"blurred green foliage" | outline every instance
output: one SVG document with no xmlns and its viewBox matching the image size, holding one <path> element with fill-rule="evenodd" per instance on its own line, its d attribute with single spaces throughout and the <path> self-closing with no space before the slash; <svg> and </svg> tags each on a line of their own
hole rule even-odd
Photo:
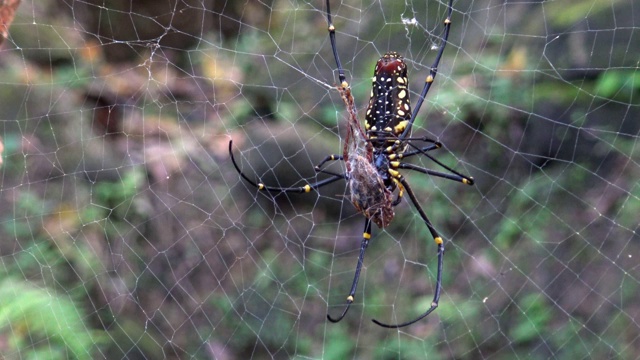
<svg viewBox="0 0 640 360">
<path fill-rule="evenodd" d="M 38 288 L 27 282 L 9 277 L 5 275 L 0 283 L 0 331 L 5 342 L 0 352 L 3 357 L 12 357 L 17 355 L 21 358 L 30 359 L 92 359 L 98 347 L 108 340 L 105 334 L 96 330 L 92 330 L 86 323 L 86 312 L 79 307 L 77 302 L 69 299 L 67 295 L 55 293 L 45 288 Z"/>
</svg>

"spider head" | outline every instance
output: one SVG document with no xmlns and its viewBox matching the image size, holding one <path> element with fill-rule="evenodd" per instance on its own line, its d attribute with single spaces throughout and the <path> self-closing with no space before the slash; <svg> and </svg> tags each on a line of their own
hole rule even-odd
<svg viewBox="0 0 640 360">
<path fill-rule="evenodd" d="M 377 171 L 378 175 L 386 187 L 390 192 L 394 191 L 396 186 L 394 181 L 393 181 L 389 172 L 390 165 L 388 156 L 382 152 L 376 152 L 374 156 L 374 165 Z"/>
</svg>

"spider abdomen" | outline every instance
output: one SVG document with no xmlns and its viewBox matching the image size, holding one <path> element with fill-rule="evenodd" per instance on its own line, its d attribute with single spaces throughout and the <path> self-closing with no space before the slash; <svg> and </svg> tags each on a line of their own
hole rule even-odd
<svg viewBox="0 0 640 360">
<path fill-rule="evenodd" d="M 379 59 L 374 70 L 372 89 L 369 104 L 366 113 L 365 122 L 365 126 L 368 136 L 372 139 L 379 137 L 389 137 L 381 134 L 395 135 L 397 137 L 401 135 L 407 126 L 411 118 L 411 107 L 408 86 L 407 67 L 402 56 L 396 52 L 388 52 Z"/>
</svg>

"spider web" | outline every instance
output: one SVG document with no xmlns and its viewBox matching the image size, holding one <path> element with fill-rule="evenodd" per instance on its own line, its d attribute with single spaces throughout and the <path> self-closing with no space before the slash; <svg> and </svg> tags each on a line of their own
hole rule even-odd
<svg viewBox="0 0 640 360">
<path fill-rule="evenodd" d="M 0 185 L 0 358 L 126 359 L 343 358 L 635 358 L 640 351 L 639 252 L 640 175 L 639 154 L 640 83 L 639 56 L 640 8 L 632 2 L 596 0 L 535 2 L 455 1 L 450 37 L 434 84 L 415 123 L 413 135 L 436 138 L 445 145 L 430 154 L 477 181 L 474 187 L 403 171 L 434 226 L 445 240 L 443 292 L 438 310 L 416 324 L 394 331 L 372 324 L 371 317 L 390 323 L 408 321 L 428 309 L 434 292 L 437 252 L 428 230 L 408 201 L 402 201 L 389 228 L 374 228 L 354 304 L 340 324 L 327 323 L 325 315 L 341 312 L 353 278 L 364 221 L 349 202 L 343 181 L 307 194 L 264 194 L 242 181 L 229 160 L 228 141 L 245 175 L 273 186 L 299 186 L 327 177 L 312 170 L 326 155 L 341 152 L 348 114 L 335 87 L 337 74 L 326 28 L 324 1 L 157 1 L 22 1 L 0 51 L 1 180 Z M 414 104 L 439 46 L 446 1 L 331 1 L 340 55 L 362 119 L 367 102 L 374 62 L 388 50 L 399 51 L 407 60 Z M 412 163 L 442 171 L 432 161 L 419 157 Z M 338 161 L 327 169 L 344 172 Z"/>
</svg>

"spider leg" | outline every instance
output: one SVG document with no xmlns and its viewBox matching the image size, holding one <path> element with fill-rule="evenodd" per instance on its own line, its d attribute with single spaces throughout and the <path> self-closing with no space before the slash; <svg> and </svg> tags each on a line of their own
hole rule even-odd
<svg viewBox="0 0 640 360">
<path fill-rule="evenodd" d="M 451 19 L 453 10 L 452 5 L 453 0 L 449 0 L 447 17 L 444 21 L 444 33 L 440 47 L 433 64 L 431 65 L 429 74 L 425 80 L 425 84 L 412 113 L 411 119 L 403 132 L 399 137 L 403 139 L 409 135 L 411 130 L 412 125 L 416 118 L 428 92 L 437 74 L 437 69 L 447 43 L 451 25 Z"/>
<path fill-rule="evenodd" d="M 348 83 L 346 82 L 346 78 L 339 57 L 337 49 L 335 33 L 335 27 L 332 22 L 332 18 L 330 8 L 330 1 L 328 0 L 326 2 L 326 10 L 328 26 L 329 35 L 332 49 L 335 60 L 338 68 L 338 72 L 340 85 L 344 88 L 348 88 Z"/>
<path fill-rule="evenodd" d="M 229 145 L 229 151 L 232 162 L 236 170 L 243 179 L 250 184 L 260 190 L 271 192 L 300 193 L 306 193 L 319 188 L 323 186 L 345 178 L 345 175 L 339 174 L 333 174 L 333 176 L 326 179 L 321 180 L 314 183 L 308 184 L 301 187 L 284 187 L 286 188 L 267 186 L 261 182 L 257 183 L 252 180 L 242 172 L 235 159 L 233 154 L 232 147 L 232 140 L 230 140 Z"/>
<path fill-rule="evenodd" d="M 401 159 L 419 154 L 423 154 L 429 151 L 438 149 L 442 147 L 442 143 L 427 137 L 411 137 L 405 138 L 400 141 L 399 137 L 393 134 L 390 137 L 388 133 L 384 136 L 379 136 L 374 140 L 380 140 L 395 141 L 394 145 L 387 148 L 385 150 L 389 155 L 389 160 Z M 396 152 L 399 146 L 404 143 L 416 150 L 405 152 Z M 420 141 L 432 143 L 431 145 L 420 148 L 411 141 Z M 367 139 L 367 141 L 372 141 L 375 139 Z"/>
<path fill-rule="evenodd" d="M 316 171 L 321 171 L 321 169 L 324 165 L 326 163 L 332 161 L 343 160 L 343 156 L 333 154 L 325 157 L 319 164 L 315 166 Z"/>
<path fill-rule="evenodd" d="M 406 163 L 397 163 L 397 168 L 412 170 L 425 174 L 439 177 L 459 182 L 469 185 L 474 185 L 474 178 L 462 175 L 456 172 L 453 174 L 449 174 L 436 171 L 417 166 L 412 164 Z"/>
<path fill-rule="evenodd" d="M 321 168 L 323 167 L 325 163 L 332 161 L 336 161 L 340 160 L 341 162 L 343 160 L 343 156 L 335 155 L 336 154 L 333 154 L 326 156 L 319 164 L 314 167 L 315 171 L 335 176 L 343 176 L 340 174 L 338 174 L 334 172 L 323 169 Z"/>
<path fill-rule="evenodd" d="M 332 318 L 328 313 L 327 318 L 330 322 L 336 323 L 343 319 L 350 307 L 354 300 L 354 296 L 356 291 L 363 263 L 365 252 L 368 245 L 371 237 L 371 221 L 368 217 L 365 220 L 365 225 L 362 242 L 361 243 L 360 253 L 351 289 L 348 296 L 346 301 L 346 305 L 343 311 L 340 316 L 336 318 Z"/>
<path fill-rule="evenodd" d="M 368 130 L 368 136 L 375 136 L 375 138 L 367 138 L 366 141 L 370 142 L 383 140 L 384 141 L 392 141 L 401 139 L 395 134 L 385 131 L 376 131 Z M 426 136 L 420 137 L 406 137 L 401 140 L 406 142 L 413 141 L 420 141 L 427 142 L 435 144 L 437 148 L 441 147 L 441 143 Z M 417 148 L 414 144 L 413 147 Z"/>
<path fill-rule="evenodd" d="M 436 286 L 435 293 L 430 308 L 421 315 L 413 320 L 398 324 L 386 324 L 374 319 L 371 320 L 378 325 L 387 328 L 398 328 L 407 326 L 417 322 L 426 317 L 438 307 L 441 291 L 441 287 L 443 263 L 444 247 L 443 240 L 442 238 L 435 229 L 420 205 L 413 191 L 405 179 L 401 174 L 397 173 L 396 178 L 404 187 L 411 201 L 430 232 L 437 245 L 438 261 L 437 265 Z"/>
<path fill-rule="evenodd" d="M 402 200 L 404 193 L 404 186 L 395 178 L 393 178 L 394 183 L 395 182 L 398 189 L 398 194 L 396 198 L 392 203 L 392 207 L 394 207 L 400 204 Z"/>
<path fill-rule="evenodd" d="M 455 177 L 451 180 L 454 180 L 462 182 L 469 185 L 473 185 L 474 181 L 472 177 L 466 176 L 454 170 L 448 166 L 444 164 L 429 154 L 424 150 L 428 148 L 419 148 L 411 143 L 407 143 L 411 146 L 414 147 L 416 152 L 410 152 L 412 155 L 421 154 L 425 156 L 448 171 L 456 175 L 461 179 L 459 180 Z M 451 177 L 441 175 L 447 175 L 438 172 L 434 172 L 430 173 L 419 170 L 423 168 L 415 166 L 416 167 L 408 167 L 406 168 L 422 172 L 428 174 L 442 177 L 447 178 Z M 435 146 L 442 145 L 439 143 L 435 144 Z M 403 157 L 406 157 L 406 154 L 403 154 Z M 406 167 L 410 164 L 405 164 Z"/>
<path fill-rule="evenodd" d="M 431 145 L 412 151 L 403 153 L 397 153 L 391 154 L 387 157 L 391 160 L 401 159 L 424 153 L 432 150 L 439 149 L 441 146 L 440 142 L 435 144 Z M 412 143 L 411 146 L 415 146 Z"/>
</svg>

